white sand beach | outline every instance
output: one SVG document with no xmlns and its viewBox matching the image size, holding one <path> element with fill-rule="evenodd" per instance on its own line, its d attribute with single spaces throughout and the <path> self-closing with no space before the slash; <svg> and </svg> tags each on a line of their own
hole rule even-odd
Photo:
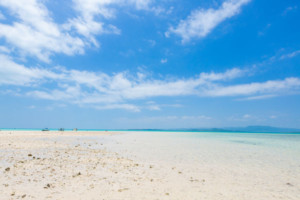
<svg viewBox="0 0 300 200">
<path fill-rule="evenodd" d="M 236 200 L 271 199 L 300 199 L 300 136 L 273 136 L 265 135 L 261 137 L 253 136 L 235 136 L 223 134 L 212 136 L 216 133 L 186 133 L 148 132 L 69 132 L 15 131 L 0 131 L 0 199 L 70 199 L 74 200 L 81 199 L 109 200 L 124 199 L 136 200 L 147 199 L 151 200 L 162 199 L 195 200 L 204 199 L 208 200 L 227 199 Z M 190 137 L 185 137 L 186 134 L 190 134 Z"/>
</svg>

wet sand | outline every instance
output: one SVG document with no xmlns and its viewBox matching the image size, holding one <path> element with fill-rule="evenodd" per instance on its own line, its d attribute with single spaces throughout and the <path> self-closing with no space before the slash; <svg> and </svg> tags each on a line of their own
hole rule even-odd
<svg viewBox="0 0 300 200">
<path fill-rule="evenodd" d="M 288 165 L 275 165 L 273 161 L 276 158 L 265 158 L 271 162 L 263 162 L 263 153 L 252 152 L 255 159 L 249 157 L 238 159 L 242 154 L 234 154 L 238 149 L 229 145 L 221 143 L 217 146 L 209 146 L 205 140 L 197 145 L 206 147 L 202 155 L 197 155 L 197 159 L 190 158 L 188 154 L 179 148 L 177 150 L 187 155 L 185 160 L 173 152 L 174 159 L 166 160 L 161 154 L 167 155 L 178 144 L 172 144 L 162 147 L 159 142 L 151 142 L 130 136 L 131 133 L 121 132 L 78 132 L 0 131 L 0 199 L 92 199 L 184 199 L 206 199 L 210 200 L 233 199 L 241 200 L 245 199 L 300 199 L 300 164 L 299 160 L 294 161 Z M 285 162 L 284 157 L 280 156 L 278 162 Z M 148 151 L 142 151 L 143 146 Z M 245 146 L 241 146 L 241 153 Z M 128 139 L 123 135 L 128 134 Z M 222 155 L 218 160 L 217 155 Z"/>
</svg>

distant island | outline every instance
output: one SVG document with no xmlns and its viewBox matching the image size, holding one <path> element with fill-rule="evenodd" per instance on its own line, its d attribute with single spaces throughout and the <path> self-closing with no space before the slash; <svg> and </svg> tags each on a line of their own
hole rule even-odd
<svg viewBox="0 0 300 200">
<path fill-rule="evenodd" d="M 134 130 L 161 131 L 193 131 L 198 132 L 196 131 L 205 132 L 245 132 L 260 133 L 258 132 L 267 133 L 300 133 L 300 129 L 289 128 L 285 128 L 266 126 L 249 126 L 245 127 L 236 127 L 216 128 L 191 128 L 171 129 L 127 129 L 130 130 Z"/>
</svg>

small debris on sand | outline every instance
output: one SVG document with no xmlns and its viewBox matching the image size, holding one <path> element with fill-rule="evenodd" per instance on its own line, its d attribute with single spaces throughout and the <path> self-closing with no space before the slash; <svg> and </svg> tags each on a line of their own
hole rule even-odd
<svg viewBox="0 0 300 200">
<path fill-rule="evenodd" d="M 81 172 L 76 173 L 78 174 L 73 175 L 73 178 L 81 175 Z"/>
<path fill-rule="evenodd" d="M 124 189 L 119 189 L 118 192 L 123 192 L 121 191 L 129 190 L 129 188 L 122 188 Z"/>
<path fill-rule="evenodd" d="M 289 183 L 285 183 L 287 184 L 285 185 L 292 186 L 294 185 L 288 182 Z"/>
</svg>

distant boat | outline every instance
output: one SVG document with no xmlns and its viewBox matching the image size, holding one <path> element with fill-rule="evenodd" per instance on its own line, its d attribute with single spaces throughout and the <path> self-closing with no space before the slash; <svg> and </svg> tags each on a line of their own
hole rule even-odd
<svg viewBox="0 0 300 200">
<path fill-rule="evenodd" d="M 64 128 L 60 128 L 59 131 L 64 131 Z"/>
<path fill-rule="evenodd" d="M 78 129 L 76 128 L 74 128 L 73 131 L 78 131 Z"/>
<path fill-rule="evenodd" d="M 44 129 L 41 130 L 43 131 L 49 131 L 49 129 L 48 128 L 44 128 Z"/>
</svg>

